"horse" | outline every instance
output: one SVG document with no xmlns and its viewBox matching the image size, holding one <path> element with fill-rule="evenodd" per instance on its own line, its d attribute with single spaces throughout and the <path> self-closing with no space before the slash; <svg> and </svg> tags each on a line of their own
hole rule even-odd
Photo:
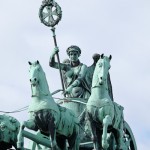
<svg viewBox="0 0 150 150">
<path fill-rule="evenodd" d="M 18 120 L 11 116 L 3 114 L 4 115 L 0 115 L 0 149 L 3 150 L 9 149 L 13 147 L 12 146 L 16 149 L 17 149 L 17 135 L 19 131 L 20 124 Z"/>
<path fill-rule="evenodd" d="M 86 110 L 87 108 L 88 119 L 89 119 L 92 135 L 94 147 L 94 149 L 98 150 L 101 149 L 107 150 L 109 148 L 109 144 L 108 139 L 109 139 L 108 132 L 113 133 L 114 136 L 116 141 L 117 146 L 117 150 L 121 150 L 124 148 L 123 135 L 123 124 L 124 120 L 123 115 L 123 107 L 114 102 L 111 98 L 109 94 L 107 78 L 110 67 L 111 54 L 109 57 L 105 56 L 102 54 L 96 65 L 93 76 L 92 83 L 91 94 L 88 100 Z"/>
<path fill-rule="evenodd" d="M 17 145 L 18 149 L 23 147 L 23 137 L 22 132 L 26 126 L 29 129 L 37 131 L 38 130 L 39 130 L 44 134 L 49 136 L 50 137 L 51 149 L 54 150 L 67 150 L 67 146 L 66 141 L 68 141 L 69 149 L 72 150 L 79 150 L 79 131 L 78 118 L 75 117 L 74 113 L 70 110 L 66 108 L 59 106 L 54 100 L 49 90 L 49 88 L 45 74 L 38 60 L 33 63 L 29 62 L 30 67 L 29 71 L 31 88 L 32 98 L 32 100 L 29 106 L 28 111 L 30 115 L 30 117 L 28 121 L 24 121 L 21 125 L 18 136 L 18 140 Z"/>
</svg>

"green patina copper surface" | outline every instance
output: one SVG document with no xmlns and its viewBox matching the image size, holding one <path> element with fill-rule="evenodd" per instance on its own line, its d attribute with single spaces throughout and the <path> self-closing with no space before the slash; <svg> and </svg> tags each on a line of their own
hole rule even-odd
<svg viewBox="0 0 150 150">
<path fill-rule="evenodd" d="M 60 63 L 61 70 L 63 71 L 63 80 L 66 88 L 65 93 L 67 97 L 72 97 L 77 98 L 77 97 L 86 99 L 89 97 L 90 93 L 89 81 L 86 81 L 86 75 L 88 71 L 88 67 L 84 64 L 79 61 L 79 57 L 81 53 L 80 47 L 73 45 L 68 48 L 67 49 L 67 53 L 69 57 L 70 58 L 66 61 L 65 59 L 64 63 Z M 58 48 L 54 48 L 54 49 L 51 53 L 49 65 L 54 68 L 58 69 L 58 64 L 55 60 L 55 55 L 59 52 Z"/>
<path fill-rule="evenodd" d="M 29 72 L 30 76 L 30 80 L 32 96 L 32 100 L 30 105 L 29 106 L 29 110 L 30 118 L 29 120 L 22 123 L 20 129 L 18 136 L 18 140 L 17 144 L 18 148 L 23 148 L 23 129 L 26 127 L 33 130 L 39 130 L 50 137 L 51 141 L 49 141 L 53 150 L 57 150 L 62 149 L 66 150 L 67 149 L 66 145 L 66 141 L 67 139 L 71 150 L 78 150 L 79 148 L 79 136 L 78 138 L 79 131 L 78 120 L 75 116 L 73 112 L 70 110 L 60 106 L 54 102 L 54 100 L 51 95 L 44 71 L 43 70 L 39 62 L 40 61 L 37 61 L 33 63 L 29 62 L 30 66 Z"/>
<path fill-rule="evenodd" d="M 21 125 L 15 118 L 5 115 L 0 115 L 0 142 L 6 143 L 4 150 L 12 146 L 16 147 L 20 150 L 24 150 L 24 137 L 33 140 L 29 150 L 43 149 L 44 150 L 50 149 L 51 150 L 79 150 L 79 144 L 80 146 L 80 150 L 103 150 L 137 150 L 137 148 L 133 133 L 130 127 L 124 119 L 123 112 L 123 107 L 115 102 L 114 102 L 111 82 L 109 73 L 111 56 L 109 57 L 98 54 L 93 54 L 93 64 L 89 67 L 83 63 L 80 62 L 79 57 L 81 54 L 81 49 L 75 45 L 68 47 L 66 51 L 69 59 L 65 59 L 61 64 L 59 57 L 59 49 L 57 44 L 54 26 L 58 24 L 62 17 L 61 7 L 53 0 L 43 0 L 39 12 L 39 17 L 42 23 L 47 26 L 50 27 L 53 34 L 54 44 L 55 48 L 51 52 L 49 63 L 49 66 L 54 68 L 59 69 L 61 79 L 62 87 L 64 94 L 64 98 L 59 100 L 57 105 L 50 92 L 45 73 L 38 60 L 33 63 L 29 62 L 30 66 L 29 70 L 31 90 L 31 101 L 28 110 L 30 116 L 28 121 L 24 121 Z M 25 127 L 37 131 L 37 134 L 33 134 L 24 130 Z M 55 60 L 55 55 L 57 58 L 57 63 Z"/>
<path fill-rule="evenodd" d="M 7 115 L 0 115 L 0 145 L 1 149 L 7 149 L 12 147 L 13 145 L 16 149 L 17 148 L 16 145 L 17 139 L 17 135 L 19 131 L 20 124 L 18 120 L 11 116 Z"/>
<path fill-rule="evenodd" d="M 125 134 L 124 130 L 126 130 L 124 127 L 123 107 L 112 101 L 112 100 L 109 94 L 108 88 L 108 84 L 107 80 L 108 72 L 110 68 L 110 64 L 111 56 L 107 57 L 108 56 L 101 55 L 101 57 L 97 62 L 93 76 L 92 85 L 91 95 L 88 100 L 87 107 L 87 112 L 91 128 L 92 135 L 93 137 L 94 149 L 98 150 L 103 149 L 105 150 L 110 149 L 115 149 L 124 150 L 131 149 L 136 150 L 136 144 L 133 136 L 131 132 L 129 131 L 130 134 Z M 110 146 L 109 136 L 108 131 L 113 134 L 115 139 L 116 143 Z M 99 129 L 99 132 L 97 132 L 97 129 Z M 132 144 L 130 144 L 130 143 L 132 139 Z"/>
</svg>

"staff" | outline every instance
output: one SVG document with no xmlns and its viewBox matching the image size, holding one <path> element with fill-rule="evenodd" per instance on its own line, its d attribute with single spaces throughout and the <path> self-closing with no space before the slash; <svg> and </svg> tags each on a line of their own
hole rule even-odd
<svg viewBox="0 0 150 150">
<path fill-rule="evenodd" d="M 59 55 L 60 54 L 56 53 L 58 64 L 58 66 L 60 74 L 61 82 L 63 90 L 63 93 L 65 93 L 64 83 L 63 80 L 62 73 L 60 65 L 60 62 Z M 55 48 L 57 48 L 57 44 L 55 32 L 55 28 L 53 26 L 51 30 L 53 34 L 54 44 L 55 44 Z M 65 97 L 65 94 L 64 95 Z"/>
<path fill-rule="evenodd" d="M 61 20 L 62 14 L 61 7 L 53 0 L 44 0 L 42 5 L 41 6 L 39 10 L 39 17 L 42 23 L 47 26 L 50 27 L 51 27 L 51 29 L 53 36 L 55 48 L 57 48 L 57 43 L 56 39 L 55 28 L 54 26 Z M 58 65 L 60 74 L 61 81 L 63 92 L 64 93 L 65 91 L 64 84 L 62 74 L 60 64 L 59 54 L 57 52 L 56 56 L 57 56 Z M 55 20 L 54 18 L 55 15 Z"/>
</svg>

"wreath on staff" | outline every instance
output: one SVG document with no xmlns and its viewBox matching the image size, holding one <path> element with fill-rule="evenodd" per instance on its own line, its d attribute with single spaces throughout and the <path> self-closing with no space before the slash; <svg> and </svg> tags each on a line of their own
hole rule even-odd
<svg viewBox="0 0 150 150">
<path fill-rule="evenodd" d="M 42 3 L 42 4 L 39 10 L 39 17 L 42 23 L 47 26 L 49 27 L 53 27 L 60 21 L 62 17 L 62 13 L 61 8 L 54 0 L 44 0 Z"/>
</svg>

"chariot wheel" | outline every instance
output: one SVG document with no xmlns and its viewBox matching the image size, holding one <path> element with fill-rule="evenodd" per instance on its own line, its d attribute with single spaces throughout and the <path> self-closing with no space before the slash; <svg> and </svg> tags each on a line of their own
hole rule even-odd
<svg viewBox="0 0 150 150">
<path fill-rule="evenodd" d="M 49 27 L 53 27 L 57 24 L 59 24 L 57 23 L 61 20 L 62 14 L 61 7 L 55 2 L 52 0 L 48 0 L 50 1 L 44 1 L 39 10 L 39 17 L 42 23 L 47 26 Z"/>
<path fill-rule="evenodd" d="M 137 150 L 137 147 L 134 136 L 130 127 L 126 121 L 124 121 L 123 137 L 124 141 L 124 146 L 123 150 Z M 111 133 L 111 135 L 109 139 L 109 143 L 110 145 L 108 149 L 109 150 L 116 150 L 116 148 L 117 146 L 115 137 L 113 133 Z"/>
<path fill-rule="evenodd" d="M 127 150 L 137 150 L 137 147 L 134 136 L 130 127 L 126 121 L 124 121 L 124 136 L 125 142 L 127 146 Z"/>
</svg>

